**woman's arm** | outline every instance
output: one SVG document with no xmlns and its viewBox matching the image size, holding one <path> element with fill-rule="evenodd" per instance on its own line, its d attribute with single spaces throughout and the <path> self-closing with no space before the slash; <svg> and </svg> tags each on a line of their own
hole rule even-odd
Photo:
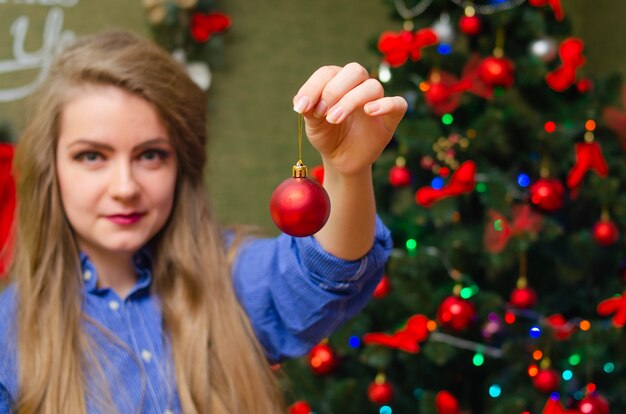
<svg viewBox="0 0 626 414">
<path fill-rule="evenodd" d="M 307 135 L 311 143 L 321 154 L 324 167 L 324 186 L 331 200 L 331 212 L 327 224 L 314 236 L 325 250 L 338 257 L 348 260 L 358 259 L 369 251 L 374 240 L 375 218 L 375 206 L 372 180 L 371 167 L 391 138 L 395 129 L 406 111 L 407 103 L 402 97 L 385 97 L 382 85 L 370 76 L 366 69 L 354 62 L 342 67 L 328 66 L 318 69 L 303 85 L 294 98 L 294 109 L 305 116 Z"/>
</svg>

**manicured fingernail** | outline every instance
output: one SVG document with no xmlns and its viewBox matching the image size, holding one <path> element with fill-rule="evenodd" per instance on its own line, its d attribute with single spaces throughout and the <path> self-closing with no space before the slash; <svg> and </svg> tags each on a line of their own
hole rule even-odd
<svg viewBox="0 0 626 414">
<path fill-rule="evenodd" d="M 334 107 L 329 113 L 326 118 L 326 120 L 330 123 L 335 124 L 340 122 L 343 118 L 344 112 L 342 108 L 340 107 Z"/>
<path fill-rule="evenodd" d="M 380 105 L 376 103 L 368 103 L 365 107 L 364 109 L 367 114 L 374 114 L 380 110 Z"/>
<path fill-rule="evenodd" d="M 324 116 L 326 112 L 327 108 L 327 106 L 325 102 L 321 100 L 320 100 L 316 106 L 314 110 L 314 115 L 315 117 L 320 118 Z"/>
<path fill-rule="evenodd" d="M 304 111 L 308 106 L 310 101 L 308 97 L 306 96 L 301 96 L 295 103 L 293 108 L 295 112 L 299 113 L 303 113 Z"/>
</svg>

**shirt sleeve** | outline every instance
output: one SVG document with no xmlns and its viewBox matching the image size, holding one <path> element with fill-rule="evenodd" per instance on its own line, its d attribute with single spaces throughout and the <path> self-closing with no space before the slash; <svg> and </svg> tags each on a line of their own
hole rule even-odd
<svg viewBox="0 0 626 414">
<path fill-rule="evenodd" d="M 248 315 L 257 336 L 271 362 L 276 362 L 286 358 L 300 356 L 360 311 L 368 301 L 381 277 L 392 247 L 391 234 L 377 216 L 375 241 L 370 251 L 360 259 L 352 261 L 343 260 L 326 252 L 313 237 L 297 238 L 283 234 L 273 239 L 254 239 L 242 245 L 233 266 L 234 287 L 238 297 Z"/>
<path fill-rule="evenodd" d="M 0 414 L 9 414 L 13 411 L 11 411 L 12 407 L 10 394 L 2 384 L 0 384 Z"/>
</svg>

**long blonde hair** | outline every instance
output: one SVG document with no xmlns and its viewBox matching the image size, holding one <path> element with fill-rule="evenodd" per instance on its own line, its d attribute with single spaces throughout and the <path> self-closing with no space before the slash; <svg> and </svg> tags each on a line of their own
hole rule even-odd
<svg viewBox="0 0 626 414">
<path fill-rule="evenodd" d="M 83 283 L 80 274 L 79 254 L 74 234 L 63 211 L 56 175 L 55 158 L 60 115 L 70 94 L 86 84 L 112 85 L 138 95 L 153 104 L 167 128 L 177 152 L 179 163 L 174 206 L 167 223 L 154 239 L 153 290 L 162 304 L 164 331 L 170 336 L 177 388 L 184 413 L 277 413 L 284 410 L 279 388 L 245 314 L 235 296 L 220 231 L 213 217 L 203 178 L 206 156 L 206 96 L 189 78 L 182 67 L 151 42 L 125 32 L 106 32 L 81 39 L 63 51 L 51 69 L 49 77 L 37 98 L 38 108 L 19 142 L 15 162 L 18 179 L 18 232 L 15 262 L 11 273 L 15 275 L 19 301 L 18 322 L 19 394 L 15 405 L 19 413 L 82 413 L 86 411 L 88 367 L 94 370 L 94 357 L 89 354 L 89 338 L 82 328 L 86 318 L 81 309 Z"/>
</svg>

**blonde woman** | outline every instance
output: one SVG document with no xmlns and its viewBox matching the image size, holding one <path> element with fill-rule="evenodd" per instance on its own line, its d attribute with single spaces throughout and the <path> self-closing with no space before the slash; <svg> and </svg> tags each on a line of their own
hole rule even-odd
<svg viewBox="0 0 626 414">
<path fill-rule="evenodd" d="M 0 296 L 0 412 L 37 413 L 278 413 L 285 410 L 268 362 L 302 354 L 364 306 L 377 282 L 390 249 L 390 236 L 376 217 L 371 180 L 371 166 L 392 135 L 407 106 L 401 97 L 384 97 L 381 85 L 357 64 L 319 69 L 306 81 L 294 98 L 294 110 L 304 114 L 308 138 L 324 158 L 325 186 L 332 203 L 331 215 L 325 227 L 312 237 L 294 238 L 284 234 L 272 239 L 254 239 L 239 245 L 230 266 L 225 253 L 228 244 L 214 219 L 202 177 L 205 164 L 205 96 L 168 55 L 149 42 L 126 32 L 107 32 L 79 40 L 61 53 L 38 97 L 38 106 L 18 145 L 15 162 L 19 205 L 15 259 L 11 272 L 13 283 Z"/>
</svg>

